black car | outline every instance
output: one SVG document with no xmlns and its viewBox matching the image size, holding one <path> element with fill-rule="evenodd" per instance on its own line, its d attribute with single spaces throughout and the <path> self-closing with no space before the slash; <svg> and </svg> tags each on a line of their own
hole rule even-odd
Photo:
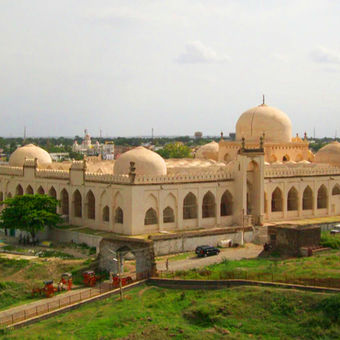
<svg viewBox="0 0 340 340">
<path fill-rule="evenodd" d="M 220 252 L 221 251 L 217 248 L 212 246 L 204 245 L 202 246 L 198 246 L 195 251 L 198 257 L 204 257 L 212 255 L 218 255 Z"/>
</svg>

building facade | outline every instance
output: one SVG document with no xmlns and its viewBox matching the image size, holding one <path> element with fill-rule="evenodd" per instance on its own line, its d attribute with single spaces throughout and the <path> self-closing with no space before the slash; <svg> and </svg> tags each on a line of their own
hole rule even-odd
<svg viewBox="0 0 340 340">
<path fill-rule="evenodd" d="M 0 200 L 17 195 L 37 193 L 48 194 L 60 200 L 59 212 L 67 218 L 70 224 L 126 235 L 140 235 L 164 232 L 237 226 L 247 223 L 261 225 L 266 222 L 340 215 L 340 143 L 332 143 L 323 148 L 315 155 L 309 150 L 307 136 L 292 138 L 290 119 L 280 110 L 262 104 L 242 114 L 236 125 L 236 140 L 232 142 L 222 139 L 217 143 L 213 142 L 201 147 L 195 159 L 173 159 L 165 160 L 157 154 L 142 147 L 135 148 L 124 153 L 115 161 L 101 160 L 93 161 L 89 160 L 58 163 L 54 163 L 47 152 L 32 144 L 19 148 L 11 155 L 9 163 L 0 165 Z"/>
</svg>

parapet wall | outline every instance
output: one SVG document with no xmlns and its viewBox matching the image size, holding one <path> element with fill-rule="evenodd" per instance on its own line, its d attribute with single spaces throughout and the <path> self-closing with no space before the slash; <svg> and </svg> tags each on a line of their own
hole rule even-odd
<svg viewBox="0 0 340 340">
<path fill-rule="evenodd" d="M 269 165 L 265 166 L 264 173 L 264 177 L 267 178 L 294 177 L 316 176 L 327 175 L 340 175 L 340 167 L 335 167 L 324 165 L 319 166 L 313 163 L 311 164 L 303 164 L 281 165 L 283 164 L 277 165 Z"/>
</svg>

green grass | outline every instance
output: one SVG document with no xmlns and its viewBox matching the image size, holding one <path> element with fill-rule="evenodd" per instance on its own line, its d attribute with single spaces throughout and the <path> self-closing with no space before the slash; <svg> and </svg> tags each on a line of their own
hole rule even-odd
<svg viewBox="0 0 340 340">
<path fill-rule="evenodd" d="M 329 231 L 324 231 L 326 232 L 322 232 L 321 236 L 321 240 L 320 244 L 325 247 L 329 247 L 335 249 L 340 249 L 340 234 L 331 235 Z"/>
<path fill-rule="evenodd" d="M 116 296 L 87 305 L 83 306 L 78 309 L 20 329 L 3 331 L 2 339 L 116 339 L 120 338 L 129 339 L 247 339 L 340 339 L 340 295 L 331 295 L 255 287 L 242 287 L 211 291 L 188 290 L 184 291 L 142 286 L 129 291 L 123 302 L 118 301 Z"/>
<path fill-rule="evenodd" d="M 67 272 L 71 272 L 73 275 L 73 282 L 78 285 L 82 285 L 83 280 L 82 276 L 82 272 L 88 269 L 94 269 L 99 274 L 101 273 L 96 269 L 97 263 L 89 259 L 85 261 L 74 260 L 70 261 L 63 261 L 59 260 L 51 262 L 45 259 L 29 260 L 25 260 L 9 259 L 0 257 L 0 310 L 9 308 L 23 303 L 32 301 L 31 294 L 32 287 L 42 287 L 45 280 L 52 279 L 56 282 L 59 282 L 62 273 Z M 106 273 L 102 273 L 103 277 L 106 278 Z"/>
<path fill-rule="evenodd" d="M 331 285 L 340 285 L 340 260 L 339 262 L 340 251 L 333 250 L 328 252 L 310 257 L 288 259 L 270 258 L 262 258 L 235 260 L 229 260 L 225 259 L 220 263 L 209 266 L 202 269 L 194 269 L 187 271 L 178 271 L 167 275 L 170 277 L 174 276 L 189 279 L 226 279 L 230 278 L 253 279 L 258 280 L 303 283 L 310 284 Z"/>
</svg>

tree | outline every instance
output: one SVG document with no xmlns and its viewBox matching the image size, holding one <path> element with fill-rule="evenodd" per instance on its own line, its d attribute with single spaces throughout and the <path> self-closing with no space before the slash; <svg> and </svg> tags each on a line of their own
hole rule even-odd
<svg viewBox="0 0 340 340">
<path fill-rule="evenodd" d="M 187 146 L 180 142 L 176 142 L 174 143 L 170 143 L 165 145 L 163 149 L 158 150 L 157 153 L 164 158 L 192 158 L 191 149 Z"/>
<path fill-rule="evenodd" d="M 25 195 L 7 199 L 4 201 L 5 207 L 0 216 L 0 228 L 9 229 L 13 228 L 25 231 L 31 234 L 33 241 L 35 238 L 36 234 L 39 230 L 43 230 L 47 226 L 54 226 L 62 221 L 60 215 L 56 213 L 56 209 L 58 202 L 55 198 L 44 195 L 34 194 L 36 195 Z"/>
</svg>

